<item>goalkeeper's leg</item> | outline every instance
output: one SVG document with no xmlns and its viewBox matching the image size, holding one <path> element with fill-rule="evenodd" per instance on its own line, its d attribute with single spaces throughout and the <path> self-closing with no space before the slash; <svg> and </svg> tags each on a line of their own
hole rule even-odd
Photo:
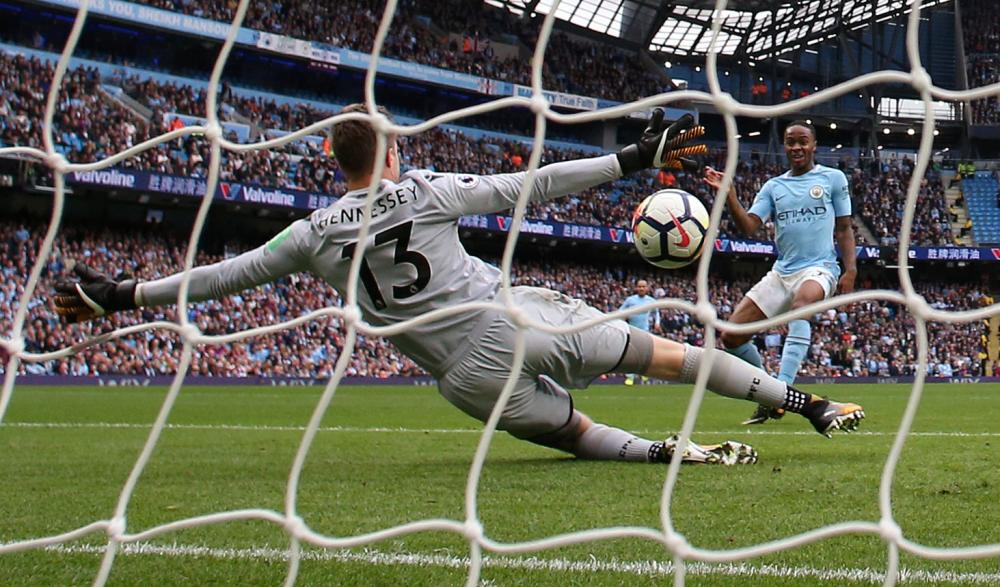
<svg viewBox="0 0 1000 587">
<path fill-rule="evenodd" d="M 645 374 L 657 378 L 693 383 L 708 356 L 713 355 L 713 362 L 707 385 L 708 389 L 723 396 L 752 401 L 771 408 L 779 408 L 802 415 L 808 419 L 819 433 L 829 436 L 832 431 L 839 429 L 853 431 L 865 416 L 863 409 L 857 404 L 836 402 L 800 391 L 739 359 L 721 351 L 690 346 L 652 336 L 653 346 L 652 358 Z"/>
<path fill-rule="evenodd" d="M 498 423 L 498 428 L 522 439 L 568 452 L 585 459 L 643 462 L 664 462 L 676 451 L 677 439 L 649 440 L 611 426 L 596 423 L 574 408 L 572 397 L 564 386 L 583 387 L 600 374 L 610 372 L 643 372 L 652 358 L 652 338 L 648 333 L 629 328 L 623 321 L 607 321 L 577 333 L 557 335 L 536 331 L 526 333 L 527 351 L 521 373 L 516 375 L 512 392 Z M 439 380 L 439 389 L 446 400 L 482 422 L 488 419 L 511 373 L 518 327 L 505 315 L 499 315 L 471 346 L 466 355 Z M 518 287 L 513 290 L 519 307 L 534 317 L 560 324 L 570 324 L 600 316 L 600 312 L 580 302 L 547 290 Z M 685 461 L 728 464 L 754 462 L 757 453 L 742 443 L 727 442 L 706 447 L 690 444 L 684 449 Z"/>
<path fill-rule="evenodd" d="M 605 343 L 592 345 L 585 354 L 579 343 L 580 334 L 562 336 L 533 331 L 527 333 L 529 350 L 521 373 L 516 375 L 511 395 L 496 426 L 518 438 L 567 452 L 587 459 L 650 462 L 661 452 L 656 449 L 657 441 L 645 439 L 617 428 L 593 423 L 589 417 L 574 409 L 572 397 L 563 386 L 544 372 L 560 371 L 566 381 L 566 370 L 578 366 L 574 360 L 569 363 L 560 360 L 566 348 L 575 347 L 581 352 L 569 354 L 598 369 L 606 372 L 620 360 L 627 338 L 624 322 L 616 325 L 600 324 L 594 328 L 593 340 Z M 499 315 L 474 343 L 466 355 L 439 380 L 439 390 L 446 399 L 467 414 L 483 422 L 487 421 L 511 374 L 517 329 L 506 315 Z M 515 288 L 521 307 L 534 315 L 546 315 L 555 320 L 568 322 L 584 307 L 535 289 Z M 648 353 L 641 364 L 648 363 Z"/>
<path fill-rule="evenodd" d="M 571 414 L 565 425 L 544 434 L 526 434 L 511 430 L 512 435 L 534 443 L 568 452 L 582 459 L 593 460 L 615 460 L 654 463 L 669 463 L 679 446 L 679 438 L 675 436 L 662 440 L 649 440 L 615 427 L 593 422 L 587 415 L 573 408 L 571 396 L 550 378 L 542 376 L 538 380 L 538 384 L 547 390 L 540 392 L 542 398 L 550 394 L 565 395 Z M 682 463 L 717 464 L 724 465 L 751 464 L 757 462 L 757 453 L 751 446 L 733 441 L 703 446 L 689 441 L 681 452 Z"/>
<path fill-rule="evenodd" d="M 566 452 L 586 460 L 612 460 L 649 463 L 669 462 L 678 444 L 677 439 L 651 440 L 612 426 L 593 422 L 589 417 L 574 408 L 572 397 L 563 387 L 548 376 L 523 374 L 514 382 L 514 389 L 497 427 L 520 439 Z M 484 422 L 488 419 L 506 382 L 507 357 L 498 349 L 481 353 L 478 348 L 441 380 L 439 387 L 443 396 L 464 412 Z M 703 447 L 690 442 L 682 454 L 683 462 L 732 465 L 757 462 L 757 453 L 749 445 L 728 441 L 719 444 Z"/>
</svg>

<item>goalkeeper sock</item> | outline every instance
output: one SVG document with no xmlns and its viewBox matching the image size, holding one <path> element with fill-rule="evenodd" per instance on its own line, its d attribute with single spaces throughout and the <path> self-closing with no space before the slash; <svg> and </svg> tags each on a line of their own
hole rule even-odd
<svg viewBox="0 0 1000 587">
<path fill-rule="evenodd" d="M 805 320 L 794 320 L 789 323 L 788 332 L 783 348 L 778 379 L 788 384 L 794 383 L 798 371 L 807 354 L 811 338 L 811 327 L 809 322 Z"/>
<path fill-rule="evenodd" d="M 654 443 L 617 428 L 595 423 L 588 428 L 578 439 L 573 452 L 578 458 L 592 460 L 616 460 L 648 462 L 650 449 Z"/>
<path fill-rule="evenodd" d="M 726 348 L 726 352 L 743 360 L 749 364 L 762 370 L 763 366 L 761 357 L 757 348 L 751 340 L 739 346 L 730 349 Z"/>
<path fill-rule="evenodd" d="M 814 398 L 810 395 L 802 392 L 733 356 L 715 349 L 707 349 L 686 345 L 679 381 L 692 384 L 699 371 L 706 353 L 713 353 L 714 361 L 707 385 L 708 389 L 720 395 L 733 398 L 753 401 L 765 406 L 784 409 L 798 413 Z"/>
</svg>

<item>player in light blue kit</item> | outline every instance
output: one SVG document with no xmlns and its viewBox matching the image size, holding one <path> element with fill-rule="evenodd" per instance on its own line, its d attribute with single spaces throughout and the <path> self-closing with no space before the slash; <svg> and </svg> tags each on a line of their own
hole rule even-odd
<svg viewBox="0 0 1000 587">
<path fill-rule="evenodd" d="M 622 311 L 637 307 L 649 305 L 655 302 L 655 298 L 650 295 L 648 283 L 644 280 L 638 280 L 635 286 L 635 293 L 627 297 L 618 310 Z M 660 331 L 660 315 L 658 309 L 652 308 L 646 311 L 630 315 L 626 320 L 628 324 L 640 330 L 650 332 L 651 313 L 656 332 Z M 625 380 L 625 385 L 634 385 L 636 373 L 627 373 Z M 643 375 L 642 380 L 648 380 Z"/>
<path fill-rule="evenodd" d="M 733 186 L 728 193 L 728 207 L 734 221 L 744 235 L 753 236 L 767 220 L 773 220 L 779 257 L 773 267 L 736 307 L 729 321 L 740 324 L 761 320 L 826 299 L 837 289 L 840 293 L 852 293 L 857 274 L 851 203 L 847 179 L 842 171 L 815 164 L 816 130 L 808 121 L 794 121 L 785 128 L 784 146 L 790 170 L 766 182 L 756 196 L 749 211 L 744 209 Z M 792 385 L 810 346 L 811 328 L 807 319 L 789 321 L 778 379 Z M 750 334 L 722 332 L 721 339 L 727 351 L 758 367 L 762 367 L 762 360 Z M 744 424 L 757 424 L 783 416 L 785 410 L 760 406 Z M 705 172 L 705 182 L 717 190 L 722 182 L 723 174 L 709 167 Z M 843 410 L 862 412 L 859 405 L 847 403 L 841 405 Z M 838 265 L 834 240 L 842 253 L 843 273 Z"/>
</svg>

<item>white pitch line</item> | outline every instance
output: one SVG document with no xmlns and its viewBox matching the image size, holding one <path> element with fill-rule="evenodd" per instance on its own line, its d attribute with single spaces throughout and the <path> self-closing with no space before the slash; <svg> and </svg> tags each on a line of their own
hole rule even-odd
<svg viewBox="0 0 1000 587">
<path fill-rule="evenodd" d="M 21 428 L 75 429 L 80 428 L 113 429 L 149 429 L 152 424 L 119 422 L 0 422 L 0 427 Z M 480 434 L 482 429 L 439 428 L 366 427 L 335 426 L 318 428 L 320 432 L 374 433 L 453 434 Z M 235 424 L 167 424 L 164 428 L 182 430 L 218 430 L 276 432 L 305 432 L 305 426 L 248 425 Z M 815 432 L 804 430 L 787 430 L 706 431 L 696 430 L 695 434 L 702 435 L 790 436 L 816 436 Z M 1000 432 L 910 432 L 909 437 L 954 437 L 985 438 L 1000 437 Z M 849 434 L 853 436 L 894 437 L 897 432 L 857 431 Z M 663 430 L 633 430 L 637 434 L 663 434 Z"/>
<path fill-rule="evenodd" d="M 675 568 L 670 561 L 619 561 L 549 559 L 534 557 L 499 557 L 486 555 L 483 559 L 483 566 L 489 568 L 538 571 L 590 573 L 615 573 L 647 577 L 670 576 Z M 882 583 L 884 571 L 870 568 L 825 569 L 810 567 L 791 567 L 779 565 L 720 564 L 688 563 L 686 572 L 690 575 L 773 578 L 793 578 L 838 582 Z M 367 549 L 360 551 L 304 550 L 299 557 L 304 561 L 341 562 L 389 566 L 439 567 L 465 569 L 469 567 L 469 559 L 465 557 L 392 552 L 388 553 Z M 272 562 L 286 561 L 288 557 L 287 550 L 267 546 L 241 549 L 186 545 L 160 545 L 148 543 L 128 543 L 120 546 L 121 553 L 127 556 L 153 556 L 210 558 L 228 560 L 258 560 Z M 942 583 L 962 585 L 997 585 L 1000 581 L 1000 573 L 928 571 L 903 568 L 900 573 L 900 583 Z M 65 554 L 104 554 L 105 547 L 101 545 L 55 545 L 45 550 Z"/>
</svg>

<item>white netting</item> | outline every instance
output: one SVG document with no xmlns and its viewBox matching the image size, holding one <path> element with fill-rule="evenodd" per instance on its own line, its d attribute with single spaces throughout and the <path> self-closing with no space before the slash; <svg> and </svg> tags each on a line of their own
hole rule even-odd
<svg viewBox="0 0 1000 587">
<path fill-rule="evenodd" d="M 17 309 L 10 339 L 0 341 L 9 358 L 0 399 L 0 423 L 9 404 L 20 361 L 38 362 L 68 356 L 84 346 L 150 329 L 176 331 L 183 339 L 181 363 L 145 444 L 119 496 L 113 516 L 65 533 L 1 545 L 0 554 L 64 544 L 96 532 L 105 532 L 109 539 L 95 584 L 105 584 L 117 554 L 126 546 L 183 529 L 240 520 L 263 520 L 282 527 L 290 539 L 286 585 L 296 582 L 303 542 L 331 550 L 355 547 L 413 533 L 435 530 L 461 534 L 470 544 L 467 585 L 478 585 L 485 550 L 500 554 L 528 553 L 579 543 L 632 536 L 662 543 L 673 558 L 674 584 L 683 585 L 689 562 L 718 563 L 745 560 L 846 534 L 878 535 L 886 544 L 889 558 L 883 584 L 894 585 L 899 578 L 899 551 L 928 559 L 945 560 L 1000 557 L 1000 543 L 960 548 L 932 548 L 908 540 L 893 517 L 891 494 L 894 473 L 921 398 L 928 355 L 926 321 L 965 322 L 1000 314 L 1000 305 L 963 312 L 934 311 L 913 288 L 906 260 L 919 186 L 931 155 L 935 118 L 932 98 L 964 102 L 1000 94 L 1000 83 L 960 92 L 936 88 L 921 63 L 917 45 L 921 1 L 915 0 L 909 18 L 906 43 L 911 72 L 882 71 L 870 73 L 799 100 L 775 106 L 748 106 L 720 91 L 715 53 L 708 53 L 706 70 L 711 92 L 682 91 L 654 96 L 608 109 L 569 115 L 553 112 L 541 92 L 544 51 L 552 31 L 558 0 L 545 17 L 532 60 L 532 98 L 511 97 L 448 113 L 414 126 L 397 126 L 375 112 L 375 66 L 398 2 L 388 0 L 374 43 L 373 62 L 367 72 L 364 90 L 369 113 L 334 116 L 278 139 L 252 144 L 237 144 L 224 139 L 217 115 L 217 92 L 224 67 L 249 3 L 241 0 L 211 76 L 206 103 L 207 124 L 171 131 L 97 163 L 71 164 L 54 149 L 52 123 L 59 89 L 88 14 L 89 0 L 82 0 L 72 29 L 54 73 L 45 108 L 43 138 L 44 150 L 22 147 L 0 149 L 0 154 L 35 158 L 50 167 L 55 179 L 52 218 Z M 676 458 L 668 468 L 661 504 L 662 528 L 634 527 L 601 528 L 518 543 L 500 543 L 487 536 L 477 514 L 477 492 L 483 465 L 499 416 L 514 386 L 511 377 L 483 432 L 467 477 L 464 520 L 426 519 L 362 535 L 340 538 L 318 534 L 298 515 L 296 505 L 300 475 L 322 419 L 349 362 L 359 332 L 380 337 L 400 332 L 414 324 L 473 309 L 492 307 L 506 311 L 520 327 L 511 373 L 520 371 L 525 351 L 525 328 L 564 333 L 586 329 L 599 320 L 560 329 L 529 321 L 512 303 L 510 273 L 515 244 L 527 205 L 528 187 L 539 164 L 548 120 L 569 124 L 621 117 L 635 111 L 684 100 L 713 105 L 725 118 L 728 152 L 720 195 L 728 191 L 737 163 L 736 115 L 763 118 L 789 114 L 872 84 L 907 83 L 919 92 L 926 108 L 919 153 L 908 190 L 899 245 L 899 279 L 903 291 L 875 290 L 841 296 L 765 321 L 740 326 L 721 321 L 709 301 L 708 272 L 714 247 L 707 247 L 697 272 L 697 302 L 662 300 L 656 306 L 689 312 L 706 326 L 706 346 L 714 347 L 716 327 L 745 334 L 824 310 L 864 300 L 889 300 L 906 306 L 916 320 L 919 368 L 906 410 L 883 470 L 879 492 L 880 521 L 846 521 L 752 547 L 729 550 L 708 550 L 692 545 L 672 527 L 671 505 L 681 463 Z M 344 307 L 323 309 L 284 323 L 223 336 L 204 336 L 187 318 L 188 275 L 219 177 L 221 148 L 237 152 L 277 147 L 346 119 L 370 119 L 378 134 L 375 179 L 381 176 L 388 134 L 412 135 L 449 121 L 513 106 L 529 106 L 537 121 L 527 180 L 522 188 L 502 258 L 503 288 L 498 303 L 472 303 L 436 311 L 407 322 L 378 328 L 363 322 L 356 301 L 362 247 L 354 255 Z M 288 328 L 327 316 L 339 316 L 347 330 L 342 354 L 304 432 L 287 484 L 284 512 L 260 509 L 230 511 L 181 520 L 129 534 L 125 515 L 134 489 L 156 446 L 181 387 L 196 345 L 222 344 Z M 211 144 L 208 184 L 190 238 L 185 263 L 185 279 L 178 295 L 179 323 L 157 322 L 124 328 L 73 347 L 42 355 L 25 352 L 22 334 L 29 305 L 58 231 L 64 205 L 66 173 L 103 169 L 165 141 L 201 132 Z M 683 423 L 681 444 L 690 436 L 703 398 L 710 364 L 700 371 Z M 359 241 L 366 241 L 377 180 L 369 188 Z M 707 239 L 714 241 L 726 198 L 716 197 Z M 714 19 L 711 46 L 717 46 L 722 20 Z M 717 0 L 715 15 L 721 15 L 728 0 Z M 630 312 L 615 312 L 604 319 L 623 318 Z"/>
</svg>

